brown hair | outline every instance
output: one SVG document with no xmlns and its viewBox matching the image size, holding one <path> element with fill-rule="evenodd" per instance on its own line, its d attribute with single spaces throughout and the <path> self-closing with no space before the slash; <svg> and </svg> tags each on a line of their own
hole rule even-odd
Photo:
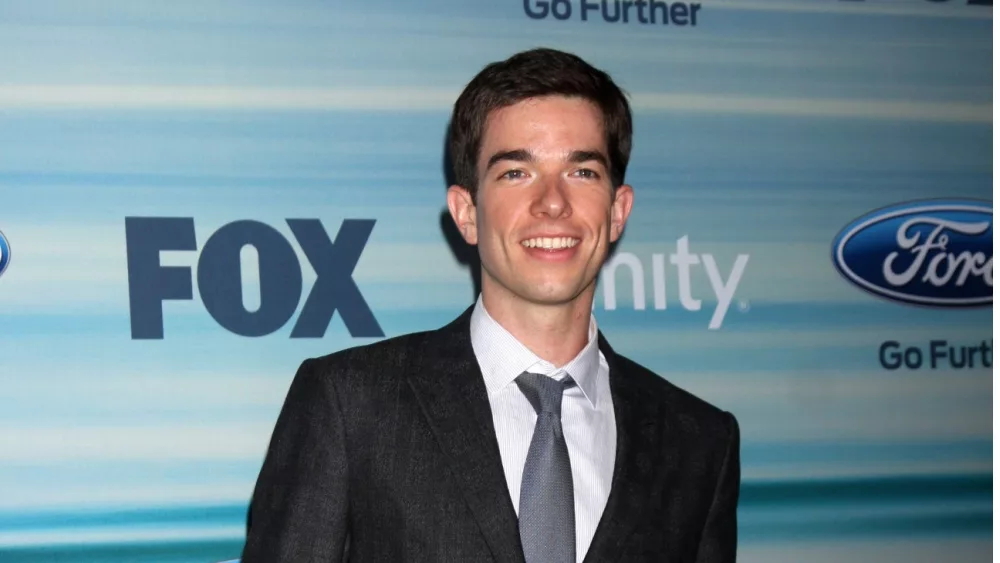
<svg viewBox="0 0 1000 563">
<path fill-rule="evenodd" d="M 553 95 L 583 98 L 592 102 L 600 109 L 603 118 L 612 184 L 615 188 L 623 184 L 631 150 L 632 136 L 632 117 L 630 107 L 624 93 L 613 81 L 608 74 L 594 67 L 576 55 L 548 48 L 539 48 L 518 53 L 505 60 L 489 64 L 472 79 L 455 103 L 448 133 L 448 143 L 455 182 L 468 190 L 475 202 L 478 183 L 477 166 L 487 119 L 492 111 L 532 98 Z"/>
</svg>

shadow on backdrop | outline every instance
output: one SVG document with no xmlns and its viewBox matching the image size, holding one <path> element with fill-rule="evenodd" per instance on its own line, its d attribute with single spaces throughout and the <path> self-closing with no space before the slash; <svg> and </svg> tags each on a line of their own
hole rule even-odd
<svg viewBox="0 0 1000 563">
<path fill-rule="evenodd" d="M 440 226 L 445 239 L 455 258 L 459 263 L 468 268 L 473 287 L 472 302 L 476 300 L 481 290 L 481 265 L 477 247 L 466 243 L 454 222 L 446 205 L 440 215 Z M 452 124 L 450 122 L 445 130 L 442 154 L 442 160 L 443 176 L 445 180 L 445 189 L 457 183 L 453 170 L 452 157 L 448 144 L 448 133 Z"/>
</svg>

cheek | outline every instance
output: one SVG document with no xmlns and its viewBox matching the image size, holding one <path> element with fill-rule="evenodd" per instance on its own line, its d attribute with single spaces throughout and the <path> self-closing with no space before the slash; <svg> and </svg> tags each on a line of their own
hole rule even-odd
<svg viewBox="0 0 1000 563">
<path fill-rule="evenodd" d="M 606 194 L 599 193 L 580 201 L 575 210 L 581 218 L 585 217 L 586 222 L 595 229 L 607 229 L 612 223 L 612 206 Z"/>
<path fill-rule="evenodd" d="M 506 233 L 509 229 L 511 222 L 511 210 L 498 202 L 491 202 L 481 206 L 478 212 L 477 219 L 478 231 L 481 238 L 505 238 Z"/>
</svg>

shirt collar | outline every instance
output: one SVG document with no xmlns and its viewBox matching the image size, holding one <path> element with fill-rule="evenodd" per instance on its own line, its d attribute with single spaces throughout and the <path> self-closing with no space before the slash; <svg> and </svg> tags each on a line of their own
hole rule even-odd
<svg viewBox="0 0 1000 563">
<path fill-rule="evenodd" d="M 598 345 L 596 320 L 591 313 L 587 344 L 576 357 L 564 366 L 558 367 L 540 358 L 527 348 L 487 313 L 480 294 L 473 311 L 470 326 L 472 346 L 483 375 L 488 394 L 492 397 L 510 384 L 522 373 L 526 371 L 548 375 L 564 372 L 571 376 L 592 405 L 596 405 L 597 381 L 600 358 Z"/>
</svg>

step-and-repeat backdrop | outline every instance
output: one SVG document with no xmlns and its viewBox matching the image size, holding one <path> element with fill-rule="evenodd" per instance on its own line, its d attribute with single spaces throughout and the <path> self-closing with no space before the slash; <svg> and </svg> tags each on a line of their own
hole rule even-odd
<svg viewBox="0 0 1000 563">
<path fill-rule="evenodd" d="M 615 347 L 677 384 L 738 415 L 744 438 L 739 560 L 749 562 L 986 561 L 991 551 L 992 230 L 991 1 L 589 0 L 226 1 L 5 2 L 0 8 L 0 557 L 5 562 L 205 562 L 236 558 L 243 543 L 247 504 L 280 404 L 302 359 L 446 323 L 475 300 L 470 271 L 449 245 L 443 136 L 452 103 L 466 82 L 484 65 L 531 46 L 550 46 L 575 52 L 612 74 L 632 97 L 636 123 L 635 153 L 627 180 L 636 188 L 636 206 L 624 241 L 601 275 L 594 314 Z"/>
</svg>

